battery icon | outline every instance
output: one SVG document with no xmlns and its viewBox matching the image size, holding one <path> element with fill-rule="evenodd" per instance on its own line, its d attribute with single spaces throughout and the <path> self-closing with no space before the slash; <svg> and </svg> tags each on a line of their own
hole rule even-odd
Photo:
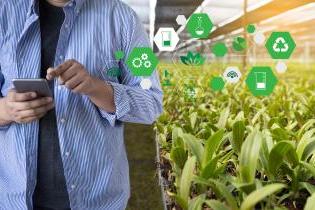
<svg viewBox="0 0 315 210">
<path fill-rule="evenodd" d="M 266 90 L 267 81 L 267 77 L 266 72 L 257 72 L 255 73 L 256 79 L 256 89 L 259 90 Z"/>
<path fill-rule="evenodd" d="M 171 45 L 171 31 L 163 31 L 161 32 L 162 34 L 162 43 L 163 47 L 170 47 Z"/>
</svg>

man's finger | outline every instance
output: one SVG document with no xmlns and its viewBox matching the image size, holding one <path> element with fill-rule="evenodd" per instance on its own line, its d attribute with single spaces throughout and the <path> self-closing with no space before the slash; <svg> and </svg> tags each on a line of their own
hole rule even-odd
<svg viewBox="0 0 315 210">
<path fill-rule="evenodd" d="M 66 81 L 64 85 L 69 89 L 73 89 L 81 83 L 82 81 L 81 77 L 78 75 L 75 76 L 70 79 L 71 80 Z"/>
<path fill-rule="evenodd" d="M 69 68 L 68 69 L 68 70 L 61 74 L 58 79 L 59 79 L 59 83 L 62 85 L 63 85 L 68 81 L 72 79 L 72 78 L 77 76 L 78 74 L 78 72 L 77 65 L 73 65 Z"/>
<path fill-rule="evenodd" d="M 38 95 L 34 92 L 22 93 L 18 93 L 14 90 L 11 90 L 8 96 L 9 100 L 9 101 L 16 102 L 22 102 L 31 100 L 36 98 L 37 96 Z"/>
<path fill-rule="evenodd" d="M 34 109 L 24 110 L 19 112 L 18 114 L 22 119 L 25 118 L 33 117 L 37 117 L 43 114 L 45 114 L 45 113 L 53 108 L 54 108 L 54 104 L 49 104 L 48 106 L 44 106 Z"/>
<path fill-rule="evenodd" d="M 73 61 L 75 60 L 69 60 L 65 62 L 54 69 L 50 68 L 47 71 L 47 79 L 51 80 L 51 79 L 59 76 L 69 69 L 75 62 Z"/>
<path fill-rule="evenodd" d="M 39 107 L 46 106 L 48 104 L 52 103 L 53 99 L 49 97 L 45 98 L 42 98 L 35 100 L 27 102 L 18 102 L 12 103 L 12 106 L 16 108 L 15 109 L 20 111 L 23 110 L 34 109 Z"/>
</svg>

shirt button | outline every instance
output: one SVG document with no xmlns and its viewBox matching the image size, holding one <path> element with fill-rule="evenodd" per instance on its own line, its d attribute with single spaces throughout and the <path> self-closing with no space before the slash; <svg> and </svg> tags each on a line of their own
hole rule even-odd
<svg viewBox="0 0 315 210">
<path fill-rule="evenodd" d="M 61 123 L 65 123 L 67 121 L 63 118 L 59 121 L 61 121 Z"/>
<path fill-rule="evenodd" d="M 62 85 L 58 85 L 58 90 L 61 90 L 62 89 Z"/>
<path fill-rule="evenodd" d="M 71 154 L 68 152 L 66 152 L 65 155 L 67 157 Z"/>
<path fill-rule="evenodd" d="M 65 58 L 63 57 L 65 56 L 61 55 L 59 56 L 60 60 L 63 60 Z"/>
<path fill-rule="evenodd" d="M 69 7 L 72 7 L 73 5 L 72 1 L 71 3 L 68 4 Z"/>
<path fill-rule="evenodd" d="M 75 189 L 77 187 L 75 185 L 71 185 L 71 189 Z"/>
<path fill-rule="evenodd" d="M 81 10 L 77 9 L 74 11 L 78 14 L 81 12 L 79 11 Z"/>
<path fill-rule="evenodd" d="M 65 28 L 69 28 L 69 24 L 65 24 Z"/>
</svg>

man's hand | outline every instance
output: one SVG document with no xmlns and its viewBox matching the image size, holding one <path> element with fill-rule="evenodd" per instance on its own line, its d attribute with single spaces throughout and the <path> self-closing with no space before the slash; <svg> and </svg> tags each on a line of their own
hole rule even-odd
<svg viewBox="0 0 315 210">
<path fill-rule="evenodd" d="M 76 61 L 72 59 L 73 60 L 69 60 L 55 68 L 49 68 L 47 71 L 47 77 L 46 75 L 47 80 L 51 80 L 55 78 L 58 78 L 60 84 L 65 86 L 69 89 L 75 93 L 83 94 L 88 96 L 93 103 L 98 107 L 108 112 L 114 113 L 116 109 L 114 101 L 114 94 L 112 86 L 107 83 L 107 82 L 97 78 L 90 76 L 88 72 L 83 65 Z"/>
<path fill-rule="evenodd" d="M 1 100 L 1 106 L 3 109 L 1 113 L 1 120 L 9 123 L 13 122 L 20 123 L 28 123 L 37 120 L 41 118 L 50 110 L 54 108 L 53 98 L 49 97 L 38 98 L 36 93 L 32 92 L 26 93 L 18 93 L 14 90 L 10 90 L 7 96 Z"/>
<path fill-rule="evenodd" d="M 47 74 L 46 78 L 47 80 L 51 80 L 57 77 L 59 81 L 60 84 L 63 85 L 75 93 L 80 93 L 85 95 L 89 95 L 93 92 L 94 82 L 95 79 L 90 76 L 83 65 L 76 61 L 72 59 L 73 60 L 69 60 L 55 68 L 50 68 L 47 70 Z"/>
</svg>

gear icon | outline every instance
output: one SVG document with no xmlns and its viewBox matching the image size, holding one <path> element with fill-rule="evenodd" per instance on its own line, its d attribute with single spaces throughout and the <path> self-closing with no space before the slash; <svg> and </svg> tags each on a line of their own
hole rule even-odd
<svg viewBox="0 0 315 210">
<path fill-rule="evenodd" d="M 152 65 L 150 61 L 145 61 L 144 63 L 144 67 L 148 69 L 149 69 Z"/>
<path fill-rule="evenodd" d="M 142 65 L 142 60 L 139 58 L 134 58 L 132 62 L 132 65 L 136 68 L 140 68 Z"/>
<path fill-rule="evenodd" d="M 145 53 L 144 52 L 141 56 L 142 61 L 143 60 L 147 60 L 148 59 L 148 55 Z"/>
<path fill-rule="evenodd" d="M 152 49 L 149 47 L 141 47 L 139 48 L 134 48 L 131 52 L 127 59 L 127 65 L 133 75 L 136 76 L 147 77 L 152 75 L 152 74 L 155 70 L 157 66 L 159 61 L 157 57 L 154 53 Z"/>
</svg>

